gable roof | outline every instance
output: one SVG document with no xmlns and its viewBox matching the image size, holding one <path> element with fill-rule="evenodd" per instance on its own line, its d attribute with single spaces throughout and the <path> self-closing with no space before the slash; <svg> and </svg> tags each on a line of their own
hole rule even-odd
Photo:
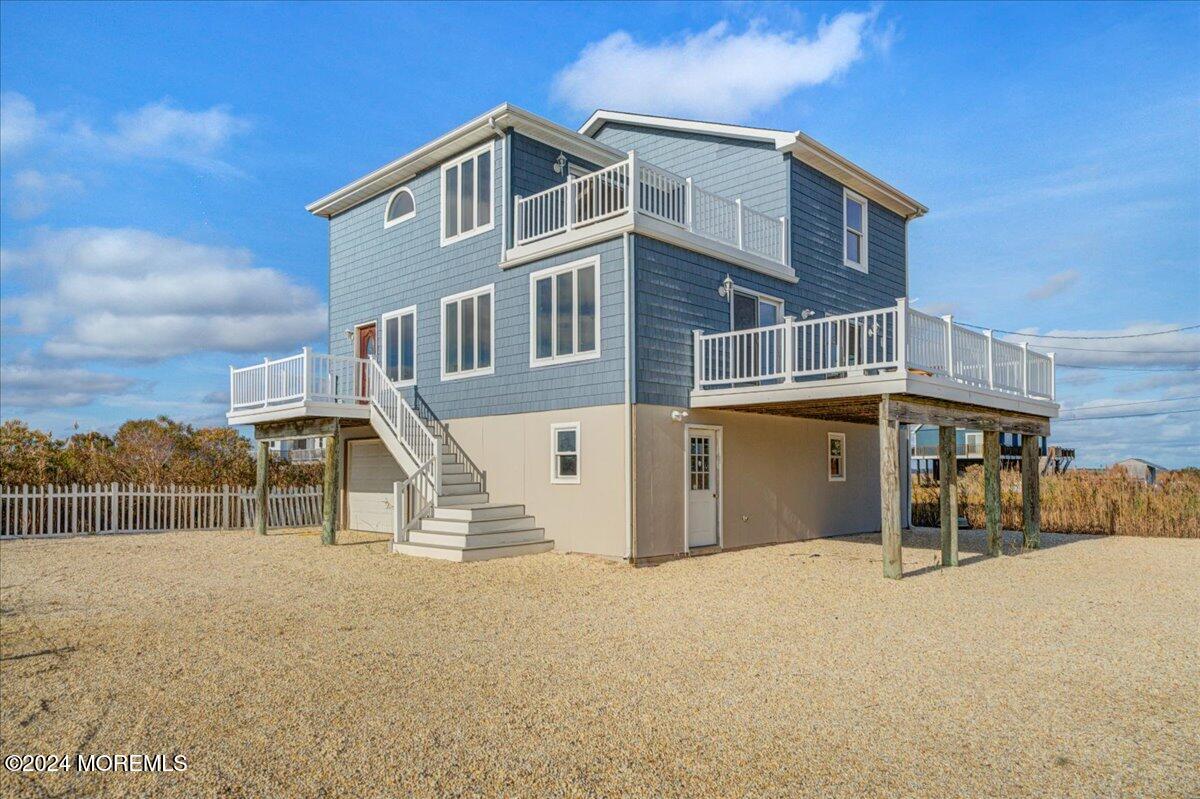
<svg viewBox="0 0 1200 799">
<path fill-rule="evenodd" d="M 385 191 L 395 188 L 421 172 L 442 162 L 451 156 L 496 137 L 502 131 L 508 128 L 533 136 L 545 143 L 603 166 L 608 166 L 625 158 L 626 154 L 542 117 L 508 103 L 503 103 L 439 137 L 306 206 L 306 210 L 317 216 L 331 217 Z"/>
<path fill-rule="evenodd" d="M 1129 463 L 1139 463 L 1150 467 L 1160 471 L 1170 471 L 1165 467 L 1141 458 L 1132 457 L 1121 460 L 1116 463 L 1118 466 Z"/>
<path fill-rule="evenodd" d="M 780 130 L 607 110 L 601 109 L 593 113 L 580 129 L 580 133 L 593 137 L 607 124 L 614 123 L 769 143 L 781 152 L 789 153 L 799 160 L 909 220 L 926 214 L 929 208 L 800 131 L 791 132 Z"/>
</svg>

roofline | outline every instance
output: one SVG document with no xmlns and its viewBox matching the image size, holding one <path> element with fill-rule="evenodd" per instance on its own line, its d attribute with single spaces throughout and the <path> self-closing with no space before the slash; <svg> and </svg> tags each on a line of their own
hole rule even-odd
<svg viewBox="0 0 1200 799">
<path fill-rule="evenodd" d="M 607 123 L 621 123 L 769 143 L 779 151 L 789 153 L 810 166 L 838 180 L 847 186 L 908 219 L 917 218 L 928 212 L 929 208 L 800 131 L 790 132 L 778 130 L 600 109 L 593 113 L 580 129 L 580 134 L 593 137 Z"/>
<path fill-rule="evenodd" d="M 605 166 L 625 158 L 626 154 L 542 117 L 508 103 L 503 103 L 435 139 L 354 181 L 308 204 L 305 209 L 316 216 L 330 217 L 363 201 L 395 187 L 460 151 L 496 137 L 509 128 L 522 132 L 535 133 L 541 141 Z"/>
</svg>

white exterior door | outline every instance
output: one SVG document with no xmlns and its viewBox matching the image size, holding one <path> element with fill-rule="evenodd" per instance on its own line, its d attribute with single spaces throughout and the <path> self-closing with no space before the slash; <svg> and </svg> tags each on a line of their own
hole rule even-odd
<svg viewBox="0 0 1200 799">
<path fill-rule="evenodd" d="M 376 439 L 348 441 L 346 478 L 347 484 L 347 513 L 346 528 L 354 530 L 389 533 L 393 531 L 393 483 L 405 479 L 403 472 L 382 443 Z"/>
<path fill-rule="evenodd" d="M 720 459 L 718 430 L 710 428 L 699 428 L 688 426 L 685 430 L 686 448 L 686 462 L 685 489 L 687 509 L 686 540 L 688 549 L 716 545 L 719 541 L 720 481 L 719 477 Z"/>
</svg>

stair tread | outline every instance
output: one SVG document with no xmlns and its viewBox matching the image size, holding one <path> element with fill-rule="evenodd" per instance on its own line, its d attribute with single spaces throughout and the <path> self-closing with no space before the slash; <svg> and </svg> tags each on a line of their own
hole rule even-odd
<svg viewBox="0 0 1200 799">
<path fill-rule="evenodd" d="M 513 542 L 489 545 L 485 547 L 475 548 L 478 549 L 502 549 L 516 547 L 526 547 L 536 545 L 553 544 L 553 539 L 541 539 L 536 541 L 520 542 Z M 441 544 L 435 544 L 412 542 L 400 542 L 397 546 L 410 546 L 449 551 L 461 551 L 470 549 L 472 548 Z"/>
</svg>

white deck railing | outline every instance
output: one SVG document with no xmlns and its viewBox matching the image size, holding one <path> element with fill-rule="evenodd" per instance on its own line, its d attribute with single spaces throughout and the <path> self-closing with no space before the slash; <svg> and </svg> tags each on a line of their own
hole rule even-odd
<svg viewBox="0 0 1200 799">
<path fill-rule="evenodd" d="M 1003 393 L 1048 400 L 1055 400 L 1054 356 L 1030 350 L 1026 344 L 1016 344 L 954 323 L 952 317 L 935 317 L 908 307 L 903 298 L 894 307 L 800 321 L 789 317 L 780 325 L 714 334 L 693 333 L 694 387 L 697 391 L 718 390 L 747 385 L 769 385 L 820 377 L 833 378 L 868 372 L 912 370 Z"/>
<path fill-rule="evenodd" d="M 577 178 L 569 175 L 567 182 L 529 197 L 516 196 L 514 219 L 514 241 L 517 246 L 522 246 L 634 211 L 726 245 L 780 264 L 787 264 L 787 219 L 771 217 L 743 205 L 740 199 L 730 199 L 694 186 L 692 180 L 640 160 L 632 150 L 627 159 L 604 169 Z M 636 189 L 631 192 L 630 186 L 636 174 Z M 636 199 L 636 210 L 630 206 Z"/>
</svg>

